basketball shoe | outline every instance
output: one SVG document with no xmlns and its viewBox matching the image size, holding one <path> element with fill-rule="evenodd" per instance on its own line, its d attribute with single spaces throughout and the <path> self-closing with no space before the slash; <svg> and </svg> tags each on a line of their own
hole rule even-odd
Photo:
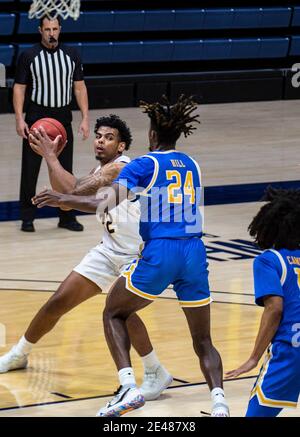
<svg viewBox="0 0 300 437">
<path fill-rule="evenodd" d="M 144 397 L 146 401 L 154 400 L 158 398 L 163 391 L 172 383 L 173 379 L 172 375 L 168 373 L 168 372 L 161 364 L 152 372 L 146 369 L 145 372 L 143 382 L 140 388 L 140 392 Z"/>
<path fill-rule="evenodd" d="M 219 402 L 218 402 L 213 405 L 213 406 L 211 414 L 211 417 L 230 417 L 229 409 L 227 405 L 227 404 Z"/>
<path fill-rule="evenodd" d="M 133 410 L 140 408 L 145 404 L 145 400 L 141 393 L 139 389 L 135 387 L 125 387 L 120 386 L 118 390 L 114 393 L 115 395 L 113 399 L 104 407 L 99 410 L 96 416 L 101 417 L 118 417 L 127 413 Z"/>
<path fill-rule="evenodd" d="M 11 370 L 22 369 L 27 367 L 28 361 L 27 355 L 23 354 L 16 353 L 14 345 L 11 350 L 1 357 L 0 358 L 0 373 L 5 373 Z"/>
</svg>

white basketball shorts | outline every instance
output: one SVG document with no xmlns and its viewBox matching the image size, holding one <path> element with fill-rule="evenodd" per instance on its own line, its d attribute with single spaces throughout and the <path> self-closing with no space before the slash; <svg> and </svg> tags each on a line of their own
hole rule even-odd
<svg viewBox="0 0 300 437">
<path fill-rule="evenodd" d="M 107 292 L 110 288 L 112 284 L 128 266 L 132 261 L 138 257 L 138 255 L 129 255 L 119 254 L 108 249 L 101 243 L 90 250 L 82 260 L 73 270 L 96 284 L 103 292 Z"/>
</svg>

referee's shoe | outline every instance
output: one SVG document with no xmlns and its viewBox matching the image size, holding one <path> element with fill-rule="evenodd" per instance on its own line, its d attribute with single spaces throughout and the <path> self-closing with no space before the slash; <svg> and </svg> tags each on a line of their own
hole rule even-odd
<svg viewBox="0 0 300 437">
<path fill-rule="evenodd" d="M 79 232 L 84 230 L 84 226 L 75 219 L 72 219 L 74 220 L 64 222 L 59 220 L 58 227 L 61 228 L 67 229 L 71 231 Z M 26 232 L 35 232 L 35 228 L 33 224 L 33 221 L 25 220 L 22 223 L 21 227 L 21 231 Z"/>
<path fill-rule="evenodd" d="M 24 232 L 35 232 L 35 229 L 32 221 L 30 220 L 24 220 L 22 221 L 21 230 Z"/>
<path fill-rule="evenodd" d="M 72 219 L 74 220 L 68 221 L 64 221 L 60 220 L 57 227 L 67 229 L 71 231 L 79 232 L 84 230 L 84 226 L 76 220 L 76 218 Z"/>
</svg>

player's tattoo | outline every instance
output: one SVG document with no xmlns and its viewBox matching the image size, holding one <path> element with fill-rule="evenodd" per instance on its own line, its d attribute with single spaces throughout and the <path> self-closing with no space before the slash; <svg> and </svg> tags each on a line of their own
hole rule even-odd
<svg viewBox="0 0 300 437">
<path fill-rule="evenodd" d="M 85 176 L 77 181 L 74 189 L 71 194 L 78 195 L 92 195 L 97 193 L 98 189 L 105 186 L 109 186 L 118 175 L 123 167 L 124 167 L 124 163 L 112 163 L 104 165 L 101 171 Z"/>
</svg>

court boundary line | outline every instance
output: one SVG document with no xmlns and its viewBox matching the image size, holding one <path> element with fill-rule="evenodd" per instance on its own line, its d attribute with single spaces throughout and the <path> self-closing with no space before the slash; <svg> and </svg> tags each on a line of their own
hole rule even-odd
<svg viewBox="0 0 300 437">
<path fill-rule="evenodd" d="M 67 399 L 72 399 L 72 396 L 70 396 L 57 392 L 51 392 L 49 393 L 57 396 L 60 397 Z"/>
<path fill-rule="evenodd" d="M 66 400 L 52 401 L 44 403 L 32 404 L 24 405 L 20 406 L 6 407 L 0 408 L 0 411 L 6 411 L 13 410 L 30 408 L 37 407 L 42 407 L 50 405 L 57 404 L 75 402 L 95 399 L 99 399 L 113 396 L 113 394 L 108 394 L 104 395 L 100 395 L 88 397 L 80 398 L 73 398 Z M 207 382 L 201 382 L 197 383 L 189 383 L 181 385 L 173 386 L 168 387 L 166 390 L 174 389 L 177 388 L 181 389 L 187 387 L 207 385 Z M 239 378 L 226 379 L 222 382 L 229 382 L 257 378 L 258 374 L 253 376 L 247 376 Z"/>
<path fill-rule="evenodd" d="M 179 382 L 183 384 L 187 384 L 190 382 L 177 378 L 173 377 L 173 381 L 175 381 Z"/>
<path fill-rule="evenodd" d="M 213 300 L 212 303 L 226 304 L 230 304 L 241 305 L 248 306 L 257 307 L 257 305 L 252 303 L 236 302 L 219 301 Z"/>
</svg>

